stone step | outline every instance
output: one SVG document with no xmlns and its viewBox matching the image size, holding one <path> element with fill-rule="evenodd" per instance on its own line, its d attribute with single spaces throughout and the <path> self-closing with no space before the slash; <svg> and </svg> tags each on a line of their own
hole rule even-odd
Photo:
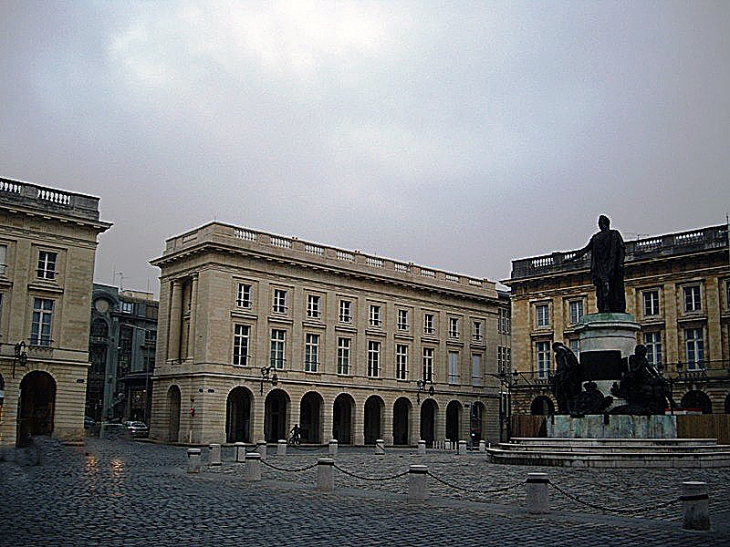
<svg viewBox="0 0 730 547">
<path fill-rule="evenodd" d="M 521 452 L 540 452 L 549 451 L 553 452 L 608 453 L 668 453 L 672 452 L 695 453 L 722 452 L 726 451 L 730 452 L 730 446 L 713 444 L 714 445 L 680 446 L 659 446 L 645 445 L 623 446 L 619 445 L 615 446 L 585 446 L 554 444 L 534 445 L 524 445 L 504 443 L 500 443 L 494 447 L 504 451 Z"/>
</svg>

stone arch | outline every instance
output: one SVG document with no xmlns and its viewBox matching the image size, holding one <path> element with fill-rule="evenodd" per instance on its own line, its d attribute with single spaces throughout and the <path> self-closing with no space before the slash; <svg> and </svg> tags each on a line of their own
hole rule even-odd
<svg viewBox="0 0 730 547">
<path fill-rule="evenodd" d="M 356 405 L 355 401 L 351 395 L 346 393 L 342 393 L 336 397 L 333 406 L 333 421 L 332 438 L 337 439 L 339 444 L 353 444 L 353 435 L 355 420 Z"/>
<path fill-rule="evenodd" d="M 173 443 L 179 442 L 180 425 L 181 417 L 181 404 L 182 398 L 180 389 L 177 385 L 173 385 L 168 389 L 167 398 L 168 430 L 167 441 Z"/>
<path fill-rule="evenodd" d="M 438 411 L 438 405 L 435 400 L 428 398 L 422 403 L 420 411 L 420 434 L 421 440 L 425 440 L 428 447 L 432 447 L 434 442 L 436 439 L 436 427 Z"/>
<path fill-rule="evenodd" d="M 724 406 L 724 410 L 726 414 L 730 414 L 730 393 L 728 393 L 725 399 Z"/>
<path fill-rule="evenodd" d="M 310 391 L 303 396 L 300 402 L 300 417 L 301 439 L 303 443 L 318 444 L 322 443 L 324 414 L 324 401 L 320 393 L 314 391 Z"/>
<path fill-rule="evenodd" d="M 408 446 L 410 444 L 410 435 L 409 435 L 412 406 L 411 401 L 405 397 L 400 397 L 395 402 L 393 408 L 393 445 L 403 445 Z"/>
<path fill-rule="evenodd" d="M 366 400 L 364 408 L 364 444 L 375 444 L 376 440 L 382 439 L 384 414 L 384 402 L 379 396 L 373 395 Z"/>
<path fill-rule="evenodd" d="M 284 390 L 280 389 L 273 389 L 267 395 L 265 403 L 264 437 L 267 442 L 278 442 L 279 439 L 286 439 L 289 431 L 290 396 Z"/>
<path fill-rule="evenodd" d="M 243 386 L 239 386 L 232 389 L 228 394 L 226 406 L 226 443 L 245 442 L 252 443 L 251 430 L 251 412 L 253 404 L 253 395 L 249 389 Z"/>
<path fill-rule="evenodd" d="M 552 400 L 546 396 L 542 395 L 536 397 L 532 402 L 530 407 L 530 411 L 531 415 L 550 415 L 554 414 L 554 404 Z"/>
<path fill-rule="evenodd" d="M 684 409 L 700 409 L 703 414 L 712 414 L 712 406 L 710 398 L 702 390 L 693 390 L 686 393 L 681 400 L 681 407 Z"/>
<path fill-rule="evenodd" d="M 18 446 L 24 446 L 29 442 L 31 437 L 37 435 L 52 435 L 54 428 L 54 421 L 56 392 L 57 388 L 55 379 L 46 371 L 34 370 L 24 376 L 20 384 L 20 396 L 18 402 L 18 422 L 16 442 Z"/>
<path fill-rule="evenodd" d="M 448 403 L 446 410 L 446 438 L 453 442 L 456 442 L 460 440 L 461 427 L 463 411 L 463 407 L 460 402 L 453 400 Z"/>
</svg>

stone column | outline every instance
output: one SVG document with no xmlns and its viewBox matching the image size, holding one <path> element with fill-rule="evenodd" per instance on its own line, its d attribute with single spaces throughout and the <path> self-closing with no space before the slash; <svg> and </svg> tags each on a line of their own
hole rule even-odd
<svg viewBox="0 0 730 547">
<path fill-rule="evenodd" d="M 181 325 L 182 303 L 182 288 L 180 280 L 173 280 L 171 284 L 170 311 L 169 333 L 168 342 L 168 359 L 176 361 L 180 359 L 180 337 Z"/>
<path fill-rule="evenodd" d="M 332 492 L 334 488 L 333 481 L 333 474 L 334 460 L 329 458 L 323 458 L 318 460 L 317 471 L 317 490 L 323 492 Z"/>
<path fill-rule="evenodd" d="M 187 343 L 188 345 L 186 353 L 187 357 L 191 359 L 195 362 L 195 352 L 197 345 L 195 340 L 197 299 L 198 275 L 196 274 L 192 276 L 191 289 L 191 303 L 189 325 L 189 331 L 187 339 Z"/>
<path fill-rule="evenodd" d="M 549 480 L 546 473 L 528 473 L 528 478 L 526 482 L 526 508 L 528 513 L 535 514 L 544 514 L 549 512 L 549 507 L 548 490 Z"/>
<path fill-rule="evenodd" d="M 680 499 L 683 504 L 683 528 L 687 530 L 710 530 L 709 499 L 707 484 L 704 482 L 693 482 L 683 482 L 682 486 Z"/>
<path fill-rule="evenodd" d="M 420 502 L 425 501 L 428 497 L 428 491 L 427 478 L 428 468 L 424 465 L 411 465 L 409 469 L 409 482 L 407 500 L 410 502 Z"/>
</svg>

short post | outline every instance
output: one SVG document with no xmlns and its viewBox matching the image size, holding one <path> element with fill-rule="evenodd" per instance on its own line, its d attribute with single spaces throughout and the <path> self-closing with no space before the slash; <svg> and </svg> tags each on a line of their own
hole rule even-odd
<svg viewBox="0 0 730 547">
<path fill-rule="evenodd" d="M 318 458 L 317 473 L 317 481 L 316 490 L 323 492 L 332 492 L 334 488 L 333 477 L 334 460 L 330 458 Z"/>
<path fill-rule="evenodd" d="M 417 455 L 421 456 L 425 456 L 426 454 L 426 441 L 424 440 L 419 440 L 418 443 L 418 448 Z"/>
<path fill-rule="evenodd" d="M 479 452 L 481 453 L 485 453 L 486 451 L 486 443 L 484 440 L 480 440 L 479 443 Z"/>
<path fill-rule="evenodd" d="M 467 453 L 467 443 L 465 440 L 461 440 L 459 441 L 458 442 L 458 455 L 466 455 Z"/>
<path fill-rule="evenodd" d="M 241 442 L 236 442 L 234 446 L 235 446 L 235 461 L 241 463 L 245 461 L 245 456 L 246 452 L 245 447 L 245 443 Z"/>
<path fill-rule="evenodd" d="M 187 451 L 188 462 L 187 471 L 189 473 L 200 473 L 201 449 L 199 448 L 188 448 Z"/>
<path fill-rule="evenodd" d="M 528 473 L 528 477 L 526 483 L 526 508 L 528 513 L 535 514 L 544 514 L 549 512 L 548 491 L 549 480 L 546 473 Z"/>
<path fill-rule="evenodd" d="M 451 440 L 450 439 L 446 439 L 444 448 L 447 450 L 451 450 L 452 448 Z"/>
<path fill-rule="evenodd" d="M 409 470 L 409 480 L 407 500 L 410 502 L 420 502 L 425 501 L 428 497 L 428 488 L 427 481 L 428 467 L 424 465 L 410 465 Z"/>
<path fill-rule="evenodd" d="M 709 499 L 707 483 L 703 482 L 690 481 L 682 483 L 680 499 L 683 504 L 683 529 L 690 530 L 709 530 L 711 526 L 709 512 Z"/>
<path fill-rule="evenodd" d="M 375 445 L 375 454 L 378 455 L 385 455 L 385 444 L 383 439 L 377 439 Z"/>
<path fill-rule="evenodd" d="M 277 456 L 286 456 L 287 454 L 287 441 L 284 439 L 279 439 L 277 445 Z"/>
<path fill-rule="evenodd" d="M 331 439 L 329 442 L 329 456 L 333 457 L 337 455 L 338 451 L 338 440 L 336 439 Z"/>
<path fill-rule="evenodd" d="M 221 444 L 210 444 L 209 447 L 210 450 L 209 455 L 209 466 L 220 466 L 222 463 Z"/>
<path fill-rule="evenodd" d="M 261 480 L 261 454 L 254 452 L 246 453 L 245 459 L 244 480 L 248 482 L 255 482 Z"/>
<path fill-rule="evenodd" d="M 260 440 L 256 442 L 257 446 L 257 451 L 260 455 L 262 460 L 266 460 L 267 452 L 267 446 L 266 441 Z"/>
</svg>

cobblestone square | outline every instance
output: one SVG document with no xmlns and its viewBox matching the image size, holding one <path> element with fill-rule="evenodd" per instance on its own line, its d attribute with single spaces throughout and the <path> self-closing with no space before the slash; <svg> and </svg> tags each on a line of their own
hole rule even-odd
<svg viewBox="0 0 730 547">
<path fill-rule="evenodd" d="M 375 457 L 371 448 L 341 448 L 335 459 L 334 493 L 325 494 L 315 491 L 316 461 L 327 456 L 327 449 L 289 448 L 289 456 L 277 456 L 273 446 L 262 468 L 262 482 L 244 482 L 244 464 L 234 462 L 233 446 L 223 448 L 223 466 L 207 467 L 208 448 L 204 448 L 201 474 L 188 474 L 186 448 L 120 439 L 111 441 L 89 438 L 84 447 L 68 447 L 51 440 L 38 440 L 42 465 L 25 467 L 13 462 L 0 462 L 0 546 L 56 545 L 60 546 L 307 545 L 337 546 L 352 545 L 598 545 L 730 545 L 730 470 L 609 470 L 500 466 L 487 463 L 485 456 L 474 451 L 462 457 L 442 450 L 418 457 L 415 449 L 389 449 L 385 456 Z M 713 530 L 705 533 L 681 530 L 682 510 L 678 497 L 680 484 L 688 479 L 708 482 Z M 524 482 L 529 472 L 547 472 L 551 482 L 549 515 L 528 515 L 524 508 Z M 412 463 L 428 465 L 430 497 L 425 503 L 409 503 L 406 499 L 408 477 L 403 475 Z"/>
</svg>

